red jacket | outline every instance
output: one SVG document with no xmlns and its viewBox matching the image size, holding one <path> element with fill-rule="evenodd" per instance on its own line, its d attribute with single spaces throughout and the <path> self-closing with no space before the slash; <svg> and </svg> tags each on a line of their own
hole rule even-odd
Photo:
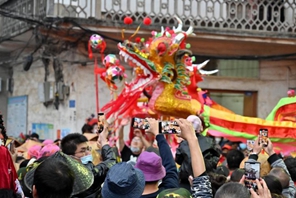
<svg viewBox="0 0 296 198">
<path fill-rule="evenodd" d="M 17 175 L 12 158 L 11 157 L 10 153 L 6 147 L 2 146 L 0 146 L 0 185 L 0 189 L 10 189 L 14 191 L 15 192 L 17 191 L 16 186 Z"/>
</svg>

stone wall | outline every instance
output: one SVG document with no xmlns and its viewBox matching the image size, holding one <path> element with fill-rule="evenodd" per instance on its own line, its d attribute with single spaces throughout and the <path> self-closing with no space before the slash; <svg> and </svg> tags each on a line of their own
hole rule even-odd
<svg viewBox="0 0 296 198">
<path fill-rule="evenodd" d="M 8 65 L 1 65 L 0 68 L 0 76 L 1 80 L 0 85 L 1 83 L 0 92 L 0 111 L 3 115 L 4 117 L 4 121 L 6 125 L 7 112 L 7 108 L 8 96 L 10 95 L 10 91 L 9 93 L 6 88 L 7 86 L 7 79 L 9 79 L 9 76 Z"/>
<path fill-rule="evenodd" d="M 70 129 L 71 132 L 81 132 L 81 129 L 85 121 L 91 114 L 95 114 L 96 110 L 95 91 L 95 80 L 93 72 L 93 65 L 89 64 L 85 67 L 80 64 L 63 63 L 64 84 L 70 87 L 70 95 L 63 100 L 65 101 L 60 101 L 59 109 L 57 111 L 52 103 L 47 106 L 47 107 L 39 100 L 38 89 L 39 84 L 44 82 L 45 70 L 42 61 L 40 60 L 33 63 L 30 70 L 26 72 L 22 70 L 22 65 L 15 66 L 14 73 L 14 79 L 15 79 L 13 96 L 28 95 L 28 120 L 27 118 L 28 126 L 28 133 L 32 128 L 32 123 L 43 123 L 54 124 L 54 131 L 65 129 Z M 111 99 L 110 92 L 104 82 L 100 78 L 99 83 L 99 97 L 100 107 L 106 104 Z M 54 81 L 54 73 L 51 60 L 49 67 L 50 73 L 48 77 L 49 82 Z M 76 103 L 75 108 L 69 108 L 69 100 L 75 100 Z M 131 70 L 126 70 L 127 73 L 130 79 L 131 74 Z"/>
<path fill-rule="evenodd" d="M 24 72 L 21 65 L 14 68 L 14 96 L 24 95 L 28 95 L 28 131 L 31 130 L 32 123 L 49 123 L 54 124 L 54 131 L 61 129 L 67 128 L 74 132 L 80 132 L 86 118 L 95 112 L 95 83 L 92 65 L 83 66 L 79 64 L 64 63 L 63 66 L 64 81 L 66 85 L 70 86 L 70 95 L 60 105 L 57 111 L 52 104 L 46 107 L 38 99 L 38 84 L 44 82 L 44 67 L 41 61 L 33 62 L 32 68 L 27 72 Z M 260 79 L 251 80 L 249 79 L 223 78 L 217 77 L 206 77 L 204 82 L 200 83 L 200 87 L 207 89 L 220 89 L 252 91 L 258 91 L 258 117 L 265 118 L 276 104 L 280 98 L 285 97 L 288 87 L 296 86 L 295 76 L 296 70 L 296 62 L 290 61 L 261 61 L 260 66 Z M 100 79 L 99 84 L 99 98 L 101 107 L 110 100 L 110 92 L 104 83 Z M 54 81 L 52 62 L 50 65 L 50 74 L 47 81 Z M 69 100 L 76 100 L 76 108 L 69 108 Z M 131 70 L 126 70 L 129 77 L 131 77 Z M 291 76 L 288 83 L 287 75 Z M 289 65 L 291 70 L 287 69 Z M 2 101 L 0 96 L 0 101 Z"/>
</svg>

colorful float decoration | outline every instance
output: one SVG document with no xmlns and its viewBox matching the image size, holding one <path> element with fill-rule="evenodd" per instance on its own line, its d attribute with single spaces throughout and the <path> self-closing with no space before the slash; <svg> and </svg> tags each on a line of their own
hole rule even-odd
<svg viewBox="0 0 296 198">
<path fill-rule="evenodd" d="M 171 29 L 162 27 L 160 32 L 153 31 L 151 37 L 147 39 L 141 39 L 137 38 L 135 43 L 130 38 L 118 44 L 119 54 L 123 59 L 127 63 L 133 68 L 134 72 L 132 81 L 124 84 L 118 94 L 116 98 L 114 96 L 111 101 L 101 108 L 107 118 L 114 119 L 137 117 L 166 117 L 185 118 L 190 115 L 194 114 L 202 115 L 209 127 L 207 133 L 214 136 L 222 136 L 234 141 L 244 141 L 247 139 L 255 139 L 258 135 L 259 129 L 263 128 L 268 129 L 270 138 L 276 145 L 284 150 L 296 149 L 296 110 L 296 102 L 295 93 L 289 93 L 290 98 L 284 98 L 266 119 L 247 117 L 235 114 L 229 110 L 211 100 L 203 90 L 198 87 L 198 82 L 202 81 L 204 75 L 209 75 L 218 72 L 217 70 L 211 71 L 205 71 L 201 69 L 207 64 L 207 61 L 198 65 L 193 63 L 195 60 L 190 49 L 190 44 L 187 43 L 187 38 L 193 34 L 193 26 L 191 25 L 187 31 L 183 31 L 182 21 L 177 17 L 178 27 Z M 109 72 L 106 66 L 106 77 L 111 73 L 111 78 L 124 79 L 121 71 L 113 73 L 113 69 Z M 112 61 L 108 61 L 116 65 L 120 63 Z M 123 83 L 116 84 L 115 88 Z M 105 79 L 106 84 L 113 82 L 109 82 Z M 108 85 L 112 91 L 112 86 Z"/>
</svg>

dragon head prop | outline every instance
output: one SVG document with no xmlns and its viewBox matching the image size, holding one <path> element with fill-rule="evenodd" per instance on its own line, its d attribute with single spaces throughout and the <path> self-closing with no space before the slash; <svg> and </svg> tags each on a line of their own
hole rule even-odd
<svg viewBox="0 0 296 198">
<path fill-rule="evenodd" d="M 153 31 L 151 37 L 145 41 L 137 42 L 133 42 L 130 40 L 126 40 L 122 43 L 118 44 L 119 53 L 123 60 L 132 67 L 134 71 L 132 81 L 128 83 L 117 99 L 110 102 L 102 108 L 108 118 L 111 115 L 129 117 L 140 115 L 147 116 L 155 115 L 162 116 L 185 117 L 189 115 L 200 113 L 202 103 L 191 96 L 192 89 L 197 95 L 197 90 L 196 83 L 202 80 L 200 70 L 207 62 L 200 65 L 193 65 L 192 51 L 188 50 L 187 37 L 193 34 L 193 24 L 189 27 L 187 31 L 183 31 L 183 24 L 181 20 L 176 17 L 178 22 L 177 28 L 161 28 L 161 32 L 157 32 Z M 147 97 L 146 102 L 140 104 L 137 100 L 143 96 Z"/>
</svg>

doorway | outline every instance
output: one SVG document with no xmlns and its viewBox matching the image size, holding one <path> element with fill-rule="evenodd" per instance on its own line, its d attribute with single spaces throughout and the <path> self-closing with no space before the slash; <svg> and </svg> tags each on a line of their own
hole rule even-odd
<svg viewBox="0 0 296 198">
<path fill-rule="evenodd" d="M 207 89 L 209 97 L 217 103 L 221 105 L 239 115 L 253 117 L 257 117 L 257 92 L 255 91 L 241 91 L 223 90 Z"/>
</svg>

